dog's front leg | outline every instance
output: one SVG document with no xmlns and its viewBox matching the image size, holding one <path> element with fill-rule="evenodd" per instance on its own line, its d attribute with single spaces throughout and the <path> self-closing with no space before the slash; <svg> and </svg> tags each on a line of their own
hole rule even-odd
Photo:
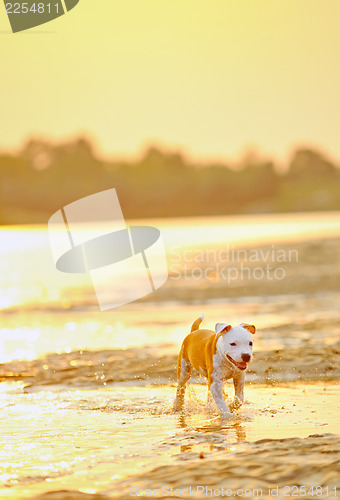
<svg viewBox="0 0 340 500">
<path fill-rule="evenodd" d="M 209 379 L 209 389 L 213 397 L 217 407 L 222 417 L 223 416 L 227 416 L 231 414 L 226 403 L 223 396 L 223 382 L 217 375 L 213 373 Z"/>
<path fill-rule="evenodd" d="M 232 411 L 236 410 L 242 406 L 244 399 L 244 390 L 245 378 L 245 374 L 244 372 L 239 375 L 240 376 L 235 376 L 233 379 L 234 386 L 235 392 L 235 396 L 233 401 L 230 406 L 230 411 Z"/>
</svg>

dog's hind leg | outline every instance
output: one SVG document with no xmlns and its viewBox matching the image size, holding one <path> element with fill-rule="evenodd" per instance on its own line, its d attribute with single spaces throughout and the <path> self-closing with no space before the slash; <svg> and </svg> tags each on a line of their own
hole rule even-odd
<svg viewBox="0 0 340 500">
<path fill-rule="evenodd" d="M 183 408 L 185 392 L 185 387 L 187 382 L 190 378 L 193 368 L 190 362 L 186 361 L 181 355 L 181 352 L 178 361 L 178 370 L 177 368 L 178 383 L 175 401 L 174 400 L 173 409 L 175 411 L 179 411 Z"/>
</svg>

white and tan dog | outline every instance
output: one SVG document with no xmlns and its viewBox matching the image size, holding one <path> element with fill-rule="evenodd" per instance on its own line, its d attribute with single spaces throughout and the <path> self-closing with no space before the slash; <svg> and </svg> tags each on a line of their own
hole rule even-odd
<svg viewBox="0 0 340 500">
<path fill-rule="evenodd" d="M 190 378 L 193 368 L 203 375 L 208 378 L 208 387 L 222 416 L 230 415 L 230 412 L 240 407 L 244 399 L 245 372 L 253 357 L 253 344 L 252 335 L 256 330 L 255 326 L 243 323 L 235 327 L 222 323 L 217 323 L 214 330 L 198 329 L 204 317 L 202 313 L 199 318 L 195 320 L 191 328 L 191 332 L 184 340 L 178 358 L 177 373 L 178 385 L 173 410 L 178 411 L 183 408 L 185 391 L 185 385 Z M 223 396 L 223 381 L 233 378 L 235 393 L 235 397 L 230 407 L 227 406 Z"/>
</svg>

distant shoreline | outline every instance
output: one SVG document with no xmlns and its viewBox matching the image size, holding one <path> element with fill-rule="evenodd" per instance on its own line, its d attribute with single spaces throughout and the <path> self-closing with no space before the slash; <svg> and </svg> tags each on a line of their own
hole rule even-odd
<svg viewBox="0 0 340 500">
<path fill-rule="evenodd" d="M 77 138 L 64 143 L 54 144 L 42 139 L 31 139 L 18 151 L 12 154 L 0 151 L 0 224 L 7 225 L 13 224 L 44 223 L 56 210 L 76 200 L 115 187 L 125 217 L 130 219 L 228 215 L 243 214 L 283 213 L 340 210 L 339 188 L 340 184 L 340 169 L 322 153 L 311 148 L 297 149 L 292 155 L 284 171 L 279 173 L 274 161 L 252 155 L 241 159 L 237 165 L 232 167 L 225 163 L 207 162 L 201 166 L 177 151 L 165 151 L 152 146 L 137 160 L 126 161 L 99 158 L 91 142 L 83 138 Z"/>
</svg>

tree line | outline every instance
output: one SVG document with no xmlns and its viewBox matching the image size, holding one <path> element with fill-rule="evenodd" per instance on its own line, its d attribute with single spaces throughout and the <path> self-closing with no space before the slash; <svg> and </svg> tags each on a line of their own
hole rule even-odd
<svg viewBox="0 0 340 500">
<path fill-rule="evenodd" d="M 249 155 L 240 160 L 236 167 L 219 162 L 198 165 L 180 153 L 164 151 L 156 147 L 151 147 L 137 160 L 110 160 L 98 158 L 89 139 L 79 138 L 65 143 L 53 144 L 43 140 L 30 139 L 17 153 L 0 153 L 0 224 L 45 223 L 52 213 L 68 203 L 99 191 L 116 187 L 125 218 L 195 216 L 279 212 L 334 210 L 340 210 L 340 169 L 321 153 L 311 148 L 298 149 L 293 153 L 284 173 L 279 173 L 273 161 L 262 160 L 253 155 Z"/>
</svg>

